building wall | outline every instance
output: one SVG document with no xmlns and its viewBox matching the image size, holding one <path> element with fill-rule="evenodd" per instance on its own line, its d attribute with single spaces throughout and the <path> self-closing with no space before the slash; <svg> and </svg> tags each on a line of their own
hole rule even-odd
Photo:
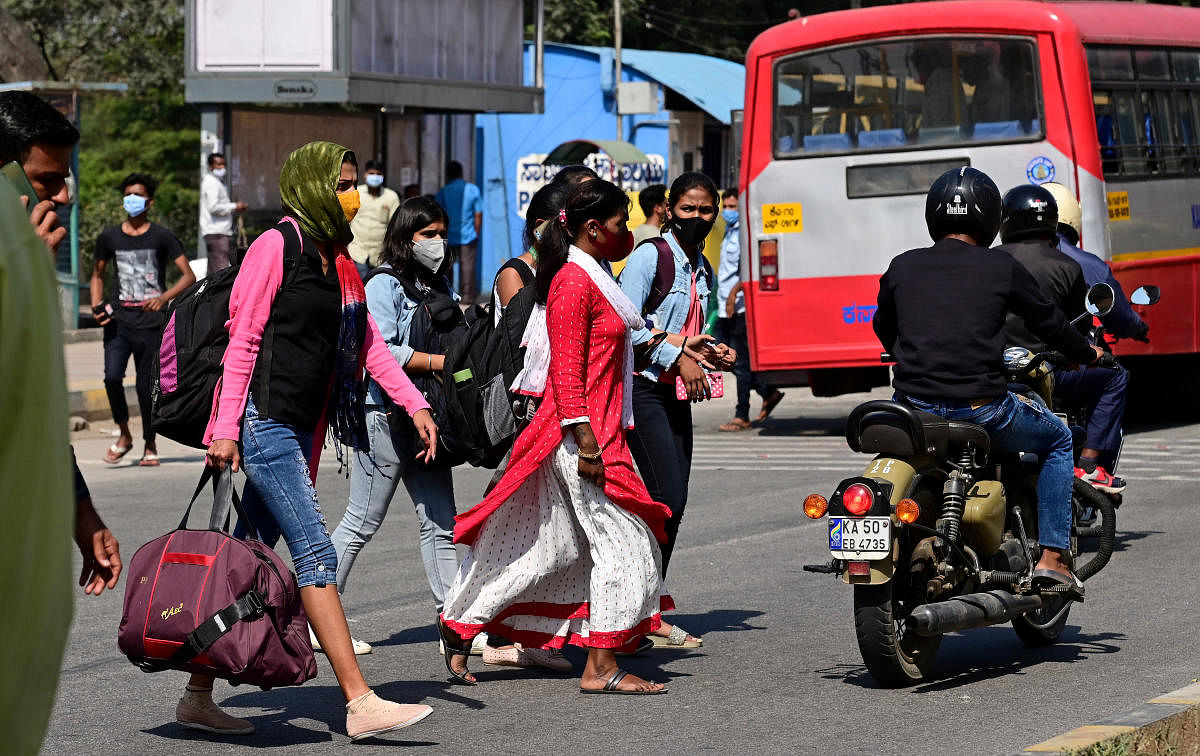
<svg viewBox="0 0 1200 756">
<path fill-rule="evenodd" d="M 232 198 L 239 201 L 246 201 L 254 210 L 273 210 L 281 208 L 278 184 L 280 170 L 288 155 L 297 148 L 310 141 L 325 140 L 341 144 L 354 151 L 361 165 L 374 154 L 376 119 L 373 115 L 242 109 L 234 109 L 232 113 L 231 148 L 228 155 Z"/>
<path fill-rule="evenodd" d="M 475 116 L 479 176 L 477 180 L 483 194 L 485 208 L 478 263 L 481 291 L 490 291 L 496 270 L 508 259 L 523 252 L 524 208 L 544 178 L 540 164 L 545 155 L 562 143 L 573 139 L 616 140 L 616 119 L 613 97 L 603 92 L 600 60 L 594 53 L 549 45 L 545 52 L 545 115 L 502 114 L 490 113 Z M 665 123 L 632 128 L 639 121 L 666 121 L 674 115 L 661 109 L 659 113 L 624 117 L 624 137 L 653 158 L 657 156 L 664 167 L 669 151 L 669 128 Z M 649 176 L 631 175 L 631 189 L 666 180 L 663 170 Z M 639 71 L 624 67 L 622 81 L 648 81 Z M 532 46 L 527 46 L 526 85 L 532 82 Z"/>
</svg>

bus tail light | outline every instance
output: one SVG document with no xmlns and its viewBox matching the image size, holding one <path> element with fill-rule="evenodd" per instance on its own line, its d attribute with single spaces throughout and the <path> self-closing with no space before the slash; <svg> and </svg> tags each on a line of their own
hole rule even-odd
<svg viewBox="0 0 1200 756">
<path fill-rule="evenodd" d="M 763 291 L 775 291 L 779 290 L 778 267 L 778 240 L 759 240 L 759 259 L 758 263 L 759 273 L 759 288 Z"/>
</svg>

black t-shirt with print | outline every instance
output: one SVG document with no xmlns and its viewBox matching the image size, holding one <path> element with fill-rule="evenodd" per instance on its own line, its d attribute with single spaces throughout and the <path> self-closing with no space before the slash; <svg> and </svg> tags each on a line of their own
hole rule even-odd
<svg viewBox="0 0 1200 756">
<path fill-rule="evenodd" d="M 161 295 L 168 289 L 165 279 L 166 263 L 185 255 L 181 243 L 171 231 L 152 222 L 145 233 L 135 236 L 125 233 L 120 225 L 108 228 L 97 238 L 94 253 L 94 260 L 114 260 L 112 284 L 114 317 L 119 323 L 136 328 L 159 328 L 163 322 L 163 313 L 142 310 L 140 303 Z"/>
</svg>

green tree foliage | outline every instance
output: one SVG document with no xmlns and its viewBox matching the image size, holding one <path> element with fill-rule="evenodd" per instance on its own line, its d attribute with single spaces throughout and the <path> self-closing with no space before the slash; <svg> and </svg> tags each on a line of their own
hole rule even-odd
<svg viewBox="0 0 1200 756">
<path fill-rule="evenodd" d="M 0 0 L 0 5 L 25 26 L 27 34 L 39 50 L 50 78 L 57 81 L 124 82 L 130 87 L 125 95 L 84 95 L 81 99 L 81 132 L 79 182 L 81 274 L 90 275 L 92 246 L 101 229 L 119 222 L 124 217 L 118 185 L 127 174 L 137 171 L 151 174 L 161 182 L 151 213 L 152 219 L 176 232 L 188 253 L 197 248 L 199 112 L 184 101 L 181 83 L 184 61 L 184 1 L 166 0 L 155 3 L 131 3 L 120 0 Z"/>
</svg>

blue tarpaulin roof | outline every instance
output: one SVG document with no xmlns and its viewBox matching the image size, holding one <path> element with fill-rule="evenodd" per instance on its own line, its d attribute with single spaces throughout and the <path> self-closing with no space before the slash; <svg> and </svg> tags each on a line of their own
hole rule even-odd
<svg viewBox="0 0 1200 756">
<path fill-rule="evenodd" d="M 622 66 L 635 69 L 664 86 L 680 94 L 723 124 L 729 125 L 732 111 L 744 107 L 745 69 L 742 64 L 710 56 L 683 52 L 622 49 Z M 587 51 L 600 57 L 612 56 L 612 48 L 570 45 L 558 45 Z"/>
</svg>

